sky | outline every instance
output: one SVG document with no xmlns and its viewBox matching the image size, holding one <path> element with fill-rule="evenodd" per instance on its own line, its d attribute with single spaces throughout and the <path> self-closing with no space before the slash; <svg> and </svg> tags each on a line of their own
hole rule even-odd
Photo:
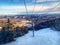
<svg viewBox="0 0 60 45">
<path fill-rule="evenodd" d="M 60 0 L 25 0 L 26 5 L 26 9 L 25 7 L 24 0 L 0 0 L 0 15 L 15 15 L 20 14 L 18 15 L 23 14 L 60 14 Z M 26 11 L 27 8 L 27 13 Z"/>
</svg>

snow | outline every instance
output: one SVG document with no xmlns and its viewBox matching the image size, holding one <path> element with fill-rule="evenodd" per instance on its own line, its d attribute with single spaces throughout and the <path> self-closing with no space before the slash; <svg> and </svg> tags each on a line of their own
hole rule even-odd
<svg viewBox="0 0 60 45">
<path fill-rule="evenodd" d="M 17 38 L 16 41 L 9 43 L 3 45 L 60 45 L 60 32 L 59 31 L 55 31 L 49 28 L 44 28 L 46 29 L 42 29 L 38 31 L 35 31 L 35 35 L 36 36 L 32 37 L 32 31 L 28 31 L 30 32 L 24 36 Z"/>
</svg>

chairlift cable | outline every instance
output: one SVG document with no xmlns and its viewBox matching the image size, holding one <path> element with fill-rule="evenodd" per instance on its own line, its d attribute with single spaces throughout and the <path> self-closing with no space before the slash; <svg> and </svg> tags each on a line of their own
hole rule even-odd
<svg viewBox="0 0 60 45">
<path fill-rule="evenodd" d="M 33 15 L 35 13 L 36 1 L 36 0 L 35 1 L 34 6 L 32 12 Z"/>
<path fill-rule="evenodd" d="M 57 5 L 52 8 L 48 9 L 50 10 L 46 9 L 48 11 L 43 11 L 41 12 L 46 12 L 43 14 L 45 14 L 51 11 L 56 8 L 56 7 L 60 5 L 60 3 L 57 4 Z M 41 11 L 37 12 L 40 13 Z"/>
<path fill-rule="evenodd" d="M 26 14 L 28 15 L 27 5 L 26 4 L 26 0 L 24 0 L 25 10 L 26 8 Z"/>
<path fill-rule="evenodd" d="M 54 9 L 60 5 L 60 3 L 57 4 L 57 5 L 52 8 L 51 8 L 45 12 L 45 14 L 50 12 Z"/>
</svg>

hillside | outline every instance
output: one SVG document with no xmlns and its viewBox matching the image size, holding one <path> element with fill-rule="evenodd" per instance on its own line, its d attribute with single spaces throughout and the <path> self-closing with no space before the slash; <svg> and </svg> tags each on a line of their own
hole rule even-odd
<svg viewBox="0 0 60 45">
<path fill-rule="evenodd" d="M 53 30 L 49 28 L 44 28 L 46 29 L 42 29 L 38 31 L 35 31 L 35 35 L 36 36 L 32 37 L 32 31 L 28 31 L 30 32 L 24 36 L 17 38 L 16 41 L 9 43 L 3 45 L 60 45 L 60 32 L 56 31 Z"/>
</svg>

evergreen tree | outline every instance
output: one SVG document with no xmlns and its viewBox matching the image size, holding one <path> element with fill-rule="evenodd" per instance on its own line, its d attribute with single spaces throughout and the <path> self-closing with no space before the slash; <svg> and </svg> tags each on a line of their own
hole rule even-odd
<svg viewBox="0 0 60 45">
<path fill-rule="evenodd" d="M 58 20 L 55 20 L 52 26 L 53 29 L 59 31 L 60 31 L 60 19 L 56 19 Z"/>
<path fill-rule="evenodd" d="M 10 26 L 10 21 L 9 18 L 7 23 L 4 27 L 3 26 L 1 31 L 0 34 L 0 43 L 5 43 L 10 42 L 14 40 L 14 36 L 12 31 L 10 31 L 12 27 L 10 29 L 11 24 Z"/>
</svg>

